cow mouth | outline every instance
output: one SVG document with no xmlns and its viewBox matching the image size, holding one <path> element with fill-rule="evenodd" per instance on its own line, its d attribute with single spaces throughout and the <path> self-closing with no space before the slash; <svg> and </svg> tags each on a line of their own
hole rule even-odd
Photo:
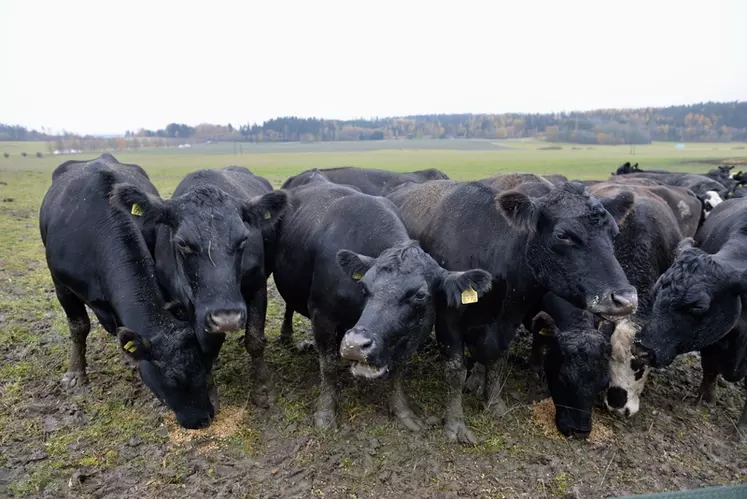
<svg viewBox="0 0 747 499">
<path fill-rule="evenodd" d="M 350 371 L 354 376 L 369 379 L 378 379 L 384 376 L 388 371 L 388 366 L 378 367 L 372 365 L 364 362 L 356 362 L 351 366 Z"/>
</svg>

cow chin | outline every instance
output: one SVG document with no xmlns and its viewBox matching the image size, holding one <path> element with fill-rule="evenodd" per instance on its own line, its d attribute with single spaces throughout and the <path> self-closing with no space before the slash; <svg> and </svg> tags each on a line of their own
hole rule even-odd
<svg viewBox="0 0 747 499">
<path fill-rule="evenodd" d="M 350 367 L 350 372 L 356 377 L 371 380 L 375 380 L 386 379 L 390 372 L 388 365 L 378 366 L 365 362 L 356 362 Z"/>
</svg>

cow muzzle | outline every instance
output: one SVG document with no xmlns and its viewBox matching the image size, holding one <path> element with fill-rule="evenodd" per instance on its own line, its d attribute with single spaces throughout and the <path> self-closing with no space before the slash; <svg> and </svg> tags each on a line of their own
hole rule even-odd
<svg viewBox="0 0 747 499">
<path fill-rule="evenodd" d="M 375 379 L 384 376 L 388 370 L 388 366 L 378 367 L 368 363 L 375 348 L 375 341 L 361 329 L 353 328 L 346 333 L 340 345 L 340 354 L 343 359 L 349 360 L 355 362 L 351 368 L 351 373 L 355 376 L 370 379 Z"/>
<path fill-rule="evenodd" d="M 636 311 L 638 304 L 638 297 L 636 289 L 631 287 L 613 291 L 608 293 L 600 299 L 595 297 L 594 299 L 587 301 L 587 308 L 590 312 L 608 316 L 623 316 L 632 314 Z"/>
<path fill-rule="evenodd" d="M 242 310 L 220 310 L 208 313 L 206 316 L 205 323 L 206 330 L 211 333 L 225 333 L 244 329 L 246 320 L 245 319 L 245 314 Z"/>
</svg>

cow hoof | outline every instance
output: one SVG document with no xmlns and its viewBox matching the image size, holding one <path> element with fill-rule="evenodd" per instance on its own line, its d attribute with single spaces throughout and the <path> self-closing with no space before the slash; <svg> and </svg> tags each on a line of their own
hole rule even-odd
<svg viewBox="0 0 747 499">
<path fill-rule="evenodd" d="M 700 390 L 698 394 L 697 403 L 712 404 L 716 398 L 715 394 L 715 390 L 712 389 L 708 390 Z"/>
<path fill-rule="evenodd" d="M 418 432 L 422 430 L 425 426 L 421 420 L 417 416 L 410 412 L 409 413 L 397 414 L 397 417 L 402 424 L 409 430 L 414 432 Z"/>
<path fill-rule="evenodd" d="M 314 418 L 315 426 L 320 429 L 332 429 L 336 427 L 336 419 L 334 411 L 328 411 L 320 410 L 315 413 Z"/>
<path fill-rule="evenodd" d="M 500 418 L 504 416 L 508 412 L 508 408 L 502 398 L 498 397 L 497 399 L 485 407 L 485 411 L 489 413 L 496 418 Z"/>
<path fill-rule="evenodd" d="M 281 331 L 281 333 L 277 340 L 277 344 L 287 347 L 289 347 L 293 345 L 293 335 Z"/>
<path fill-rule="evenodd" d="M 304 340 L 300 341 L 296 344 L 296 348 L 297 352 L 302 353 L 306 353 L 315 350 L 315 342 L 309 338 Z"/>
<path fill-rule="evenodd" d="M 71 390 L 79 389 L 88 383 L 87 376 L 85 372 L 78 371 L 72 372 L 69 371 L 64 374 L 61 380 L 61 383 L 64 389 Z"/>
<path fill-rule="evenodd" d="M 272 390 L 267 386 L 262 386 L 250 392 L 250 397 L 254 405 L 264 409 L 270 408 L 274 402 L 274 395 Z"/>
<path fill-rule="evenodd" d="M 477 445 L 479 442 L 471 430 L 462 422 L 455 422 L 453 423 L 447 423 L 445 427 L 446 434 L 448 439 L 453 442 L 457 442 L 461 444 L 470 445 Z"/>
<path fill-rule="evenodd" d="M 481 393 L 484 388 L 484 382 L 485 374 L 484 367 L 476 363 L 466 380 L 464 384 L 464 391 L 468 393 Z"/>
</svg>

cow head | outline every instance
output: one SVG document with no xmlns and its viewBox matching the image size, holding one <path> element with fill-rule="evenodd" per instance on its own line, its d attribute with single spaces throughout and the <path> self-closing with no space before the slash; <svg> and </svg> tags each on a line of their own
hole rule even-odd
<svg viewBox="0 0 747 499">
<path fill-rule="evenodd" d="M 211 369 L 210 360 L 203 354 L 194 333 L 188 329 L 170 334 L 160 334 L 150 339 L 130 329 L 119 328 L 117 334 L 120 346 L 123 352 L 138 362 L 140 375 L 143 381 L 159 400 L 173 411 L 179 424 L 185 428 L 194 429 L 208 426 L 214 415 L 214 408 L 210 402 L 208 388 L 208 379 Z"/>
<path fill-rule="evenodd" d="M 633 354 L 643 362 L 657 368 L 669 366 L 677 355 L 698 350 L 716 342 L 731 330 L 742 313 L 741 295 L 747 291 L 747 272 L 738 269 L 693 246 L 693 239 L 687 238 L 680 243 L 674 263 L 659 279 L 654 288 L 654 302 L 650 317 L 635 340 Z"/>
<path fill-rule="evenodd" d="M 475 301 L 491 289 L 491 275 L 483 270 L 470 270 L 462 272 L 450 272 L 442 268 L 413 241 L 385 250 L 377 259 L 344 250 L 339 251 L 337 255 L 338 264 L 347 278 L 358 281 L 363 298 L 362 312 L 355 326 L 345 333 L 340 346 L 340 353 L 343 358 L 355 362 L 351 370 L 354 375 L 371 379 L 384 377 L 409 358 L 432 329 L 435 319 L 437 302 L 453 307 L 461 306 L 465 302 Z"/>
<path fill-rule="evenodd" d="M 635 336 L 641 327 L 631 319 L 626 318 L 613 325 L 614 331 L 611 337 L 611 355 L 609 367 L 610 377 L 610 384 L 605 397 L 605 404 L 607 409 L 626 417 L 632 416 L 638 412 L 640 405 L 640 396 L 644 388 L 649 368 L 632 355 L 632 347 Z"/>
<path fill-rule="evenodd" d="M 578 324 L 576 327 L 561 331 L 551 316 L 544 312 L 539 312 L 532 321 L 532 333 L 549 338 L 549 351 L 545 359 L 544 369 L 549 388 L 556 410 L 556 426 L 561 433 L 567 436 L 587 438 L 592 429 L 592 414 L 593 406 L 598 394 L 608 386 L 610 347 L 609 337 L 593 328 L 593 317 L 589 325 Z"/>
<path fill-rule="evenodd" d="M 145 193 L 133 185 L 119 184 L 113 190 L 111 198 L 115 205 L 129 213 L 133 212 L 133 205 L 137 205 L 137 210 L 143 218 L 143 223 L 160 225 L 155 252 L 156 269 L 159 281 L 166 289 L 168 294 L 186 307 L 201 343 L 206 349 L 207 335 L 242 329 L 246 321 L 247 310 L 241 291 L 248 279 L 265 279 L 264 270 L 263 232 L 280 218 L 287 204 L 287 194 L 282 191 L 274 191 L 250 200 L 240 200 L 215 187 L 207 186 L 199 187 L 167 201 Z"/>
<path fill-rule="evenodd" d="M 631 192 L 623 191 L 613 198 L 598 200 L 589 194 L 585 186 L 577 182 L 568 182 L 551 190 L 542 197 L 533 198 L 519 191 L 505 191 L 497 197 L 498 205 L 511 225 L 529 233 L 525 251 L 525 259 L 535 278 L 545 289 L 562 297 L 576 306 L 596 313 L 613 316 L 631 314 L 638 305 L 637 291 L 629 283 L 614 254 L 613 239 L 619 231 L 617 222 L 622 220 L 633 207 L 634 197 Z"/>
</svg>

